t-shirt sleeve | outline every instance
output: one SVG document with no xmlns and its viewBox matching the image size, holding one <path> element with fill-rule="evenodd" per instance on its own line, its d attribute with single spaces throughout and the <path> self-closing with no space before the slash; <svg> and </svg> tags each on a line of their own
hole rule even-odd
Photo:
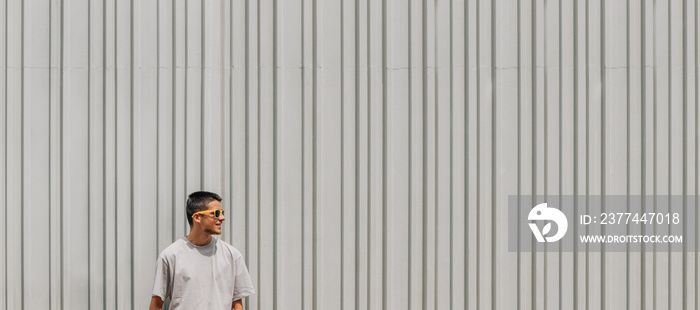
<svg viewBox="0 0 700 310">
<path fill-rule="evenodd" d="M 171 295 L 170 289 L 171 287 L 171 281 L 169 265 L 166 259 L 162 256 L 158 258 L 153 289 L 152 296 L 159 296 L 163 301 Z"/>
<path fill-rule="evenodd" d="M 255 293 L 251 278 L 243 258 L 239 257 L 235 262 L 236 268 L 237 273 L 235 277 L 233 300 L 234 301 L 241 299 L 251 295 Z"/>
</svg>

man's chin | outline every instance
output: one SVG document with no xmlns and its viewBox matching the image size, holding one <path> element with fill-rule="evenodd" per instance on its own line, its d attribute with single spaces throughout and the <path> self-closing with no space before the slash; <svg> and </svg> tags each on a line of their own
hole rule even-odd
<svg viewBox="0 0 700 310">
<path fill-rule="evenodd" d="M 223 232 L 220 230 L 216 231 L 214 230 L 206 229 L 205 232 L 211 235 L 219 235 Z"/>
</svg>

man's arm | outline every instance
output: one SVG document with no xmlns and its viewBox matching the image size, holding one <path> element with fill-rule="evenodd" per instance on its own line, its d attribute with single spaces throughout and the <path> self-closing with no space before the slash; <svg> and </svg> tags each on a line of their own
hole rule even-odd
<svg viewBox="0 0 700 310">
<path fill-rule="evenodd" d="M 159 296 L 152 296 L 152 299 L 149 308 L 149 310 L 162 310 L 164 302 Z"/>
<path fill-rule="evenodd" d="M 234 301 L 232 305 L 232 310 L 243 310 L 242 300 L 240 299 L 235 301 Z"/>
</svg>

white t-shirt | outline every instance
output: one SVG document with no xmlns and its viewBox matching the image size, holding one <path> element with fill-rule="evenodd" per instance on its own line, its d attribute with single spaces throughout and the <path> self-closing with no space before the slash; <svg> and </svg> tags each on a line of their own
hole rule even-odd
<svg viewBox="0 0 700 310">
<path fill-rule="evenodd" d="M 250 276 L 241 253 L 229 244 L 214 237 L 209 244 L 202 246 L 196 246 L 184 237 L 176 241 L 161 252 L 158 259 L 152 296 L 159 296 L 162 300 L 171 297 L 170 309 L 222 309 L 231 310 L 232 302 L 253 294 L 254 290 Z"/>
</svg>

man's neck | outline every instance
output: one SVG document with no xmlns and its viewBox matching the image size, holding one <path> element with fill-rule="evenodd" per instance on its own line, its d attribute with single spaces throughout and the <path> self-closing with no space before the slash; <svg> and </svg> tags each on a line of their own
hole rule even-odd
<svg viewBox="0 0 700 310">
<path fill-rule="evenodd" d="M 187 235 L 187 239 L 193 244 L 198 246 L 202 246 L 206 245 L 210 243 L 212 239 L 211 235 L 204 232 L 201 232 L 191 231 L 189 235 Z"/>
</svg>

